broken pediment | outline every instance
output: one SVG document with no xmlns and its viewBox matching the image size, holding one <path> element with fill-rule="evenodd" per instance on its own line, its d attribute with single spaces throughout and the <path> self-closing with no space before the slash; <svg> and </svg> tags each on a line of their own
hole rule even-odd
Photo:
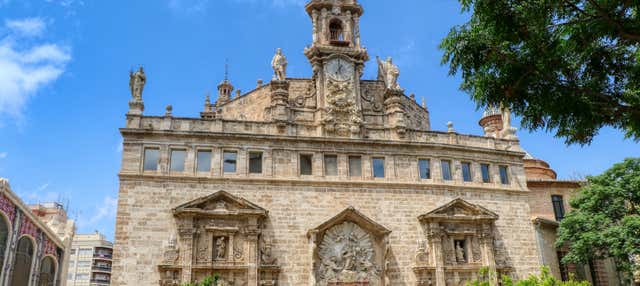
<svg viewBox="0 0 640 286">
<path fill-rule="evenodd" d="M 422 215 L 418 217 L 420 221 L 441 221 L 445 220 L 476 221 L 493 221 L 497 220 L 499 216 L 495 213 L 481 206 L 470 203 L 460 198 L 458 198 L 428 213 Z"/>
<path fill-rule="evenodd" d="M 173 211 L 176 216 L 192 215 L 205 216 L 236 216 L 245 215 L 262 217 L 266 217 L 269 212 L 261 207 L 242 198 L 237 197 L 225 191 L 220 191 L 211 195 L 199 198 L 176 207 Z"/>
</svg>

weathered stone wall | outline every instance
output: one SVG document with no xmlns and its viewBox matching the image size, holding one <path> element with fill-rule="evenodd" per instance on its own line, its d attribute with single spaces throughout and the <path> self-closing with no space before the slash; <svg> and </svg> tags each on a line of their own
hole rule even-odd
<svg viewBox="0 0 640 286">
<path fill-rule="evenodd" d="M 126 140 L 124 144 L 114 258 L 113 285 L 154 284 L 160 279 L 156 266 L 162 259 L 163 247 L 171 237 L 176 235 L 176 227 L 171 208 L 222 189 L 252 202 L 270 211 L 264 235 L 273 237 L 274 251 L 282 268 L 279 285 L 307 285 L 312 273 L 307 232 L 350 206 L 392 231 L 390 238 L 392 256 L 391 267 L 391 285 L 415 285 L 415 277 L 412 269 L 419 239 L 426 239 L 417 217 L 460 197 L 497 213 L 500 217 L 496 223 L 496 260 L 498 264 L 513 267 L 515 276 L 522 277 L 539 269 L 538 253 L 528 201 L 530 195 L 527 189 L 522 161 L 523 153 L 502 150 L 488 143 L 486 148 L 463 148 L 454 144 L 448 144 L 363 140 L 354 140 L 245 136 L 240 134 L 149 132 L 138 133 L 134 130 L 122 130 Z M 160 172 L 141 172 L 143 150 L 145 146 L 161 148 Z M 177 174 L 168 172 L 170 148 L 187 149 L 186 171 Z M 213 151 L 211 173 L 195 173 L 195 151 L 203 148 Z M 224 150 L 238 151 L 238 172 L 234 174 L 223 174 L 221 157 Z M 248 151 L 264 151 L 263 175 L 248 174 Z M 351 179 L 348 175 L 348 155 L 362 155 L 363 177 Z M 324 176 L 323 154 L 338 154 L 338 177 Z M 314 154 L 312 176 L 299 176 L 299 153 Z M 371 157 L 384 157 L 386 178 L 381 179 L 372 177 Z M 431 159 L 431 179 L 423 180 L 419 178 L 417 162 L 419 158 Z M 439 160 L 452 160 L 453 181 L 443 181 Z M 492 184 L 481 183 L 479 163 L 490 163 L 492 167 Z M 472 163 L 473 182 L 463 182 L 460 164 L 464 161 Z M 510 166 L 510 185 L 499 184 L 498 165 Z M 481 138 L 459 137 L 471 140 L 452 142 L 482 146 Z M 435 137 L 448 135 L 433 133 Z"/>
<path fill-rule="evenodd" d="M 517 277 L 522 277 L 537 270 L 539 266 L 532 226 L 529 222 L 529 207 L 524 199 L 527 195 L 516 192 L 500 191 L 496 192 L 430 187 L 410 189 L 387 186 L 382 182 L 379 186 L 360 187 L 346 183 L 341 186 L 315 186 L 301 182 L 296 183 L 268 184 L 214 180 L 210 182 L 199 182 L 195 180 L 126 178 L 121 183 L 115 253 L 114 273 L 112 285 L 153 284 L 160 278 L 155 266 L 162 258 L 162 248 L 168 239 L 176 234 L 175 225 L 170 209 L 188 201 L 211 194 L 219 190 L 224 190 L 257 204 L 269 211 L 269 217 L 266 223 L 265 235 L 273 238 L 274 251 L 283 269 L 280 278 L 280 285 L 306 285 L 312 272 L 307 231 L 326 221 L 346 208 L 352 206 L 392 231 L 390 238 L 392 253 L 391 275 L 392 285 L 415 285 L 415 279 L 412 269 L 418 239 L 425 239 L 417 217 L 458 197 L 483 206 L 500 215 L 500 219 L 496 222 L 497 230 L 496 244 L 499 250 L 498 261 L 502 260 L 513 266 Z"/>
</svg>

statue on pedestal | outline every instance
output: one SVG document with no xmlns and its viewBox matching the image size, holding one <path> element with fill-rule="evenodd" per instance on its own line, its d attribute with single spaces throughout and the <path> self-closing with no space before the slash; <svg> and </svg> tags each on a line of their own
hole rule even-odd
<svg viewBox="0 0 640 286">
<path fill-rule="evenodd" d="M 216 259 L 224 259 L 226 254 L 226 248 L 225 237 L 221 237 L 216 240 Z"/>
<path fill-rule="evenodd" d="M 274 80 L 283 81 L 287 80 L 286 79 L 286 70 L 288 63 L 286 57 L 282 54 L 282 49 L 278 48 L 277 51 L 272 60 L 272 66 L 274 70 Z"/>
<path fill-rule="evenodd" d="M 146 76 L 143 67 L 140 67 L 138 71 L 135 72 L 131 71 L 130 74 L 130 82 L 129 84 L 133 99 L 134 102 L 142 102 L 142 95 L 146 81 Z"/>
<path fill-rule="evenodd" d="M 378 78 L 379 80 L 383 80 L 385 82 L 387 89 L 398 90 L 402 89 L 398 83 L 398 80 L 400 73 L 398 66 L 394 65 L 391 56 L 386 61 L 382 61 L 379 57 L 377 57 L 378 65 L 379 63 Z"/>
</svg>

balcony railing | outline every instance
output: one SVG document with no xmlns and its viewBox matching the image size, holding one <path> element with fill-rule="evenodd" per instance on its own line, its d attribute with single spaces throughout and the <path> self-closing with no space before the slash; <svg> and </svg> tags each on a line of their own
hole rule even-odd
<svg viewBox="0 0 640 286">
<path fill-rule="evenodd" d="M 90 282 L 93 283 L 104 284 L 108 284 L 110 283 L 110 279 L 91 279 Z"/>
<path fill-rule="evenodd" d="M 112 259 L 112 254 L 102 253 L 94 253 L 93 257 L 96 258 L 101 258 Z"/>
<path fill-rule="evenodd" d="M 111 266 L 100 266 L 94 265 L 93 267 L 92 265 L 92 270 L 103 271 L 105 271 L 110 272 L 112 268 Z"/>
</svg>

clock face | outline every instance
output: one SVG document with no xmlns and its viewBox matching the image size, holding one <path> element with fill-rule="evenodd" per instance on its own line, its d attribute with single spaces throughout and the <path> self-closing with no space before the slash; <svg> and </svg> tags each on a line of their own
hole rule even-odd
<svg viewBox="0 0 640 286">
<path fill-rule="evenodd" d="M 326 66 L 326 73 L 331 79 L 339 81 L 345 81 L 349 80 L 353 78 L 354 68 L 352 63 L 346 60 L 340 58 L 336 58 L 329 61 Z"/>
</svg>

